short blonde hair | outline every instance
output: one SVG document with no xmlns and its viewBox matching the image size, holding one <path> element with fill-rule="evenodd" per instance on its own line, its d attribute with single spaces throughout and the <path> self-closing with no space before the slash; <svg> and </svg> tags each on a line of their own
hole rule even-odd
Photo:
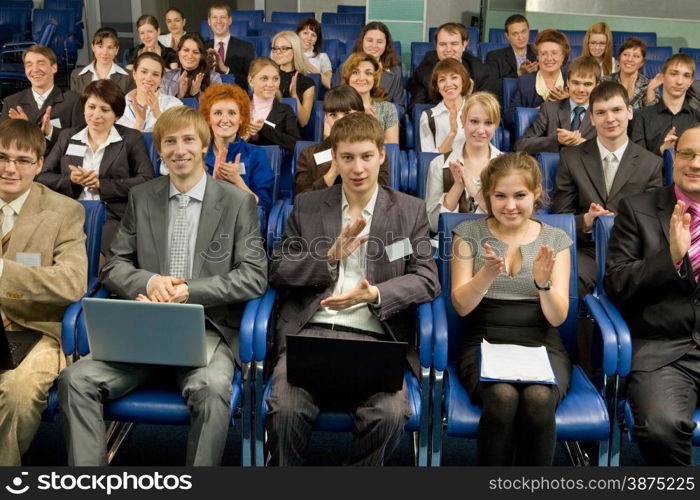
<svg viewBox="0 0 700 500">
<path fill-rule="evenodd" d="M 465 121 L 470 109 L 476 104 L 480 104 L 484 109 L 489 118 L 494 123 L 498 126 L 501 120 L 501 111 L 498 99 L 491 93 L 484 91 L 479 91 L 469 96 L 465 103 L 461 118 L 463 122 Z"/>
<path fill-rule="evenodd" d="M 211 141 L 211 135 L 208 123 L 202 115 L 196 110 L 187 106 L 177 106 L 167 110 L 160 115 L 153 129 L 153 141 L 158 152 L 161 153 L 161 142 L 164 137 L 170 133 L 181 130 L 192 124 L 203 145 L 209 145 Z"/>
</svg>

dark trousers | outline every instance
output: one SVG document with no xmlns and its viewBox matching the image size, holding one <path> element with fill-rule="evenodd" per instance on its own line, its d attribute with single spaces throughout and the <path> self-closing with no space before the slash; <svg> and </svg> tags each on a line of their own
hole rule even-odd
<svg viewBox="0 0 700 500">
<path fill-rule="evenodd" d="M 692 418 L 692 414 L 697 407 L 700 388 L 700 347 L 697 346 L 676 361 L 653 371 L 634 371 L 629 375 L 628 394 L 631 403 L 635 421 L 633 432 L 645 461 L 650 465 L 692 465 L 692 435 L 696 425 Z"/>
<path fill-rule="evenodd" d="M 316 397 L 304 388 L 292 385 L 287 382 L 287 371 L 286 352 L 282 351 L 275 365 L 272 375 L 270 394 L 267 399 L 266 427 L 268 436 L 269 452 L 268 465 L 286 466 L 303 464 L 305 459 L 313 425 L 320 411 Z M 385 392 L 374 394 L 359 404 L 355 409 L 354 418 L 353 440 L 347 465 L 382 465 L 395 449 L 402 438 L 404 425 L 411 414 L 405 381 L 402 389 L 394 393 Z M 305 328 L 302 333 L 306 335 L 317 335 L 321 337 L 353 338 L 371 338 L 362 334 L 313 328 Z"/>
</svg>

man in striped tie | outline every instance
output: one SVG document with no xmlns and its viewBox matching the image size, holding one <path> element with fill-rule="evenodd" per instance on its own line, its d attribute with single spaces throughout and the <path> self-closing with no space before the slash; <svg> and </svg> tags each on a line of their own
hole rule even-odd
<svg viewBox="0 0 700 500">
<path fill-rule="evenodd" d="M 643 457 L 651 465 L 692 465 L 692 437 L 696 424 L 691 415 L 697 408 L 700 379 L 700 124 L 696 124 L 680 135 L 674 155 L 673 175 L 674 185 L 624 199 L 620 204 L 609 246 L 605 285 L 609 294 L 619 305 L 632 335 L 632 368 L 628 380 L 628 394 L 634 415 L 633 431 Z"/>
</svg>

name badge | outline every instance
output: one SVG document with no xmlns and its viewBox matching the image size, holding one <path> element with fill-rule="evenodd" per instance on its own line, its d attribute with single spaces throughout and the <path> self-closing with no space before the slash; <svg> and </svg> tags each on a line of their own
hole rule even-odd
<svg viewBox="0 0 700 500">
<path fill-rule="evenodd" d="M 332 161 L 332 153 L 331 149 L 330 149 L 316 153 L 313 155 L 316 165 L 319 165 L 328 162 Z"/>
<path fill-rule="evenodd" d="M 41 257 L 40 253 L 29 253 L 18 252 L 16 255 L 16 261 L 21 265 L 34 267 L 41 266 Z"/>
<path fill-rule="evenodd" d="M 385 248 L 389 261 L 392 262 L 396 260 L 407 256 L 412 254 L 413 252 L 410 240 L 408 238 L 404 238 L 386 247 Z"/>
<path fill-rule="evenodd" d="M 267 120 L 264 120 L 264 124 L 266 124 L 273 128 L 277 127 L 275 126 L 277 125 Z"/>
<path fill-rule="evenodd" d="M 243 175 L 246 174 L 245 162 L 239 162 L 238 171 L 239 175 Z"/>
<path fill-rule="evenodd" d="M 84 157 L 87 147 L 86 145 L 73 144 L 69 144 L 66 152 L 66 156 L 71 156 Z"/>
<path fill-rule="evenodd" d="M 51 119 L 50 122 L 52 126 L 58 128 L 62 128 L 61 122 L 59 118 L 53 118 L 55 119 Z"/>
</svg>

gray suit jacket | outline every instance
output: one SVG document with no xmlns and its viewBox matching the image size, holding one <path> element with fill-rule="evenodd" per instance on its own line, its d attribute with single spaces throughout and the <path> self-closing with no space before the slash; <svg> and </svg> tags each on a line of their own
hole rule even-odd
<svg viewBox="0 0 700 500">
<path fill-rule="evenodd" d="M 189 292 L 188 303 L 205 305 L 205 317 L 213 328 L 221 334 L 238 358 L 238 330 L 245 302 L 261 295 L 266 288 L 267 268 L 264 248 L 261 241 L 257 208 L 253 197 L 229 183 L 215 180 L 208 175 L 196 242 L 191 279 L 188 280 Z M 107 289 L 121 298 L 132 299 L 139 294 L 145 294 L 148 280 L 156 274 L 168 275 L 168 198 L 170 182 L 168 176 L 163 176 L 137 186 L 130 191 L 127 209 L 110 249 L 112 255 L 102 270 L 100 279 Z"/>
<path fill-rule="evenodd" d="M 575 213 L 579 245 L 592 246 L 591 234 L 583 233 L 583 216 L 588 210 L 591 203 L 597 203 L 616 214 L 620 202 L 626 197 L 662 186 L 662 163 L 659 157 L 630 141 L 620 162 L 612 185 L 610 194 L 606 194 L 604 174 L 597 141 L 592 139 L 580 145 L 564 149 L 561 154 L 556 180 L 556 187 L 551 207 L 553 213 Z"/>
<path fill-rule="evenodd" d="M 533 154 L 545 152 L 559 153 L 562 146 L 557 139 L 557 128 L 571 130 L 571 111 L 569 98 L 558 101 L 546 102 L 541 105 L 537 118 L 526 132 L 515 144 L 515 151 L 523 151 Z M 590 120 L 590 114 L 585 112 L 579 130 L 585 139 L 592 139 L 596 137 L 596 131 Z"/>
<path fill-rule="evenodd" d="M 415 305 L 432 300 L 440 294 L 440 287 L 430 241 L 425 205 L 423 201 L 380 185 L 370 229 L 368 247 L 367 280 L 379 288 L 381 303 L 377 316 L 386 329 L 390 329 L 397 339 L 412 342 L 415 330 Z M 341 215 L 342 185 L 335 185 L 327 189 L 305 193 L 296 198 L 294 209 L 288 219 L 283 239 L 275 248 L 272 256 L 270 281 L 272 285 L 287 293 L 282 300 L 277 326 L 278 335 L 283 339 L 285 334 L 298 334 L 320 307 L 320 300 L 332 295 L 334 284 L 327 263 L 327 252 L 341 231 Z M 389 262 L 385 247 L 406 238 L 410 240 L 413 251 L 412 255 Z M 408 358 L 413 369 L 417 371 L 417 359 L 412 355 Z"/>
</svg>

